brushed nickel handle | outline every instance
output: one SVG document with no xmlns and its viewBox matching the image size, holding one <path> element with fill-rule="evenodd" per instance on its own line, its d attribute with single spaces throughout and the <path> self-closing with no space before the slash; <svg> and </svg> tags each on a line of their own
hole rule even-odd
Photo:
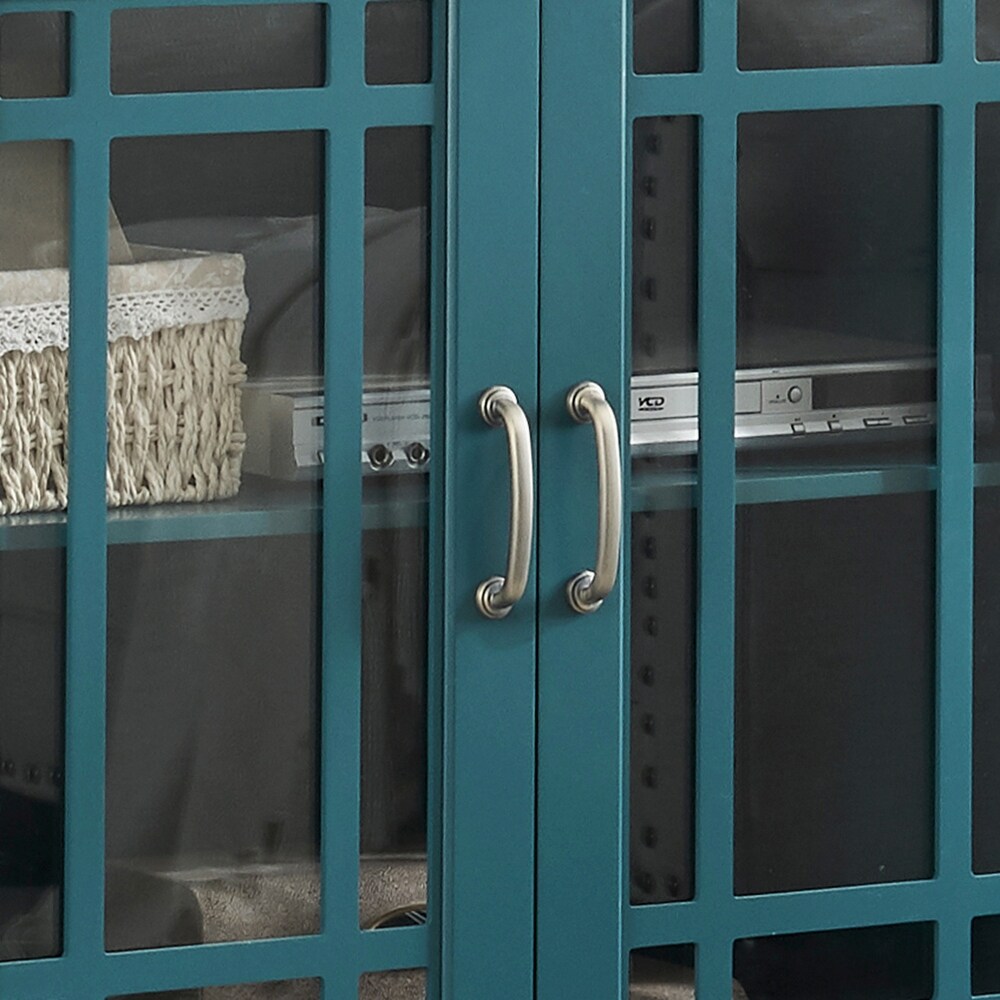
<svg viewBox="0 0 1000 1000">
<path fill-rule="evenodd" d="M 595 382 L 582 382 L 571 389 L 567 396 L 567 408 L 572 418 L 579 423 L 592 423 L 594 427 L 598 469 L 598 505 L 597 550 L 595 568 L 582 571 L 570 579 L 567 585 L 567 599 L 575 612 L 585 614 L 596 611 L 615 586 L 619 562 L 622 526 L 622 474 L 617 420 L 602 388 Z"/>
<path fill-rule="evenodd" d="M 480 583 L 475 592 L 476 605 L 484 616 L 491 619 L 503 619 L 524 594 L 529 577 L 534 517 L 534 486 L 530 430 L 527 418 L 513 391 L 506 386 L 494 386 L 484 392 L 479 399 L 479 410 L 484 421 L 491 426 L 506 428 L 510 470 L 510 510 L 508 556 L 505 576 L 493 576 Z"/>
</svg>

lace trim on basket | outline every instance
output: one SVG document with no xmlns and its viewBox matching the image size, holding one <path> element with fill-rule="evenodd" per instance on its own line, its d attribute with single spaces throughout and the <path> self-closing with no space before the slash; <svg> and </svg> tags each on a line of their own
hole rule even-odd
<svg viewBox="0 0 1000 1000">
<path fill-rule="evenodd" d="M 114 341 L 123 338 L 142 339 L 160 330 L 225 320 L 245 320 L 250 306 L 243 287 L 243 265 L 238 257 L 216 257 L 166 262 L 161 261 L 110 268 L 108 312 L 108 339 Z M 50 347 L 67 348 L 69 333 L 68 284 L 65 271 L 0 273 L 0 354 L 11 351 L 38 352 Z"/>
</svg>

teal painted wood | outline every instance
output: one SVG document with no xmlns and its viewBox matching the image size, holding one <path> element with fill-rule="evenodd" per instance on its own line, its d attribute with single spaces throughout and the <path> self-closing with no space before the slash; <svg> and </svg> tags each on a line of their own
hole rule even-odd
<svg viewBox="0 0 1000 1000">
<path fill-rule="evenodd" d="M 442 997 L 458 1000 L 518 1000 L 532 996 L 534 931 L 534 750 L 536 598 L 533 573 L 523 598 L 506 619 L 487 621 L 476 609 L 472 595 L 481 580 L 503 571 L 506 558 L 508 507 L 508 461 L 504 433 L 483 423 L 476 406 L 482 390 L 499 383 L 514 390 L 536 435 L 537 256 L 538 0 L 510 0 L 502 5 L 449 1 L 448 108 L 450 213 L 448 223 L 449 288 L 447 301 L 445 551 L 445 695 Z"/>
<path fill-rule="evenodd" d="M 109 85 L 109 28 L 111 7 L 193 5 L 147 0 L 114 4 L 107 0 L 0 2 L 0 13 L 27 10 L 68 10 L 72 18 L 71 94 L 64 98 L 0 101 L 0 141 L 58 138 L 72 140 L 71 345 L 70 350 L 71 494 L 68 518 L 28 517 L 21 534 L 13 518 L 2 526 L 6 547 L 66 544 L 68 609 L 65 953 L 60 958 L 0 964 L 0 997 L 21 1000 L 97 1000 L 113 994 L 315 976 L 324 977 L 326 1000 L 356 1000 L 360 972 L 427 966 L 433 984 L 438 976 L 441 919 L 432 912 L 428 926 L 364 933 L 358 927 L 359 730 L 360 724 L 361 530 L 402 514 L 410 524 L 428 523 L 431 551 L 443 550 L 442 467 L 438 462 L 428 504 L 426 490 L 417 490 L 410 501 L 388 506 L 363 502 L 356 433 L 361 405 L 363 274 L 364 132 L 383 125 L 432 125 L 439 173 L 434 183 L 432 274 L 438 290 L 444 285 L 444 5 L 435 14 L 435 71 L 431 84 L 372 88 L 364 83 L 364 3 L 330 4 L 327 21 L 328 84 L 310 91 L 111 96 Z M 323 761 L 324 928 L 317 936 L 112 954 L 103 950 L 105 562 L 106 543 L 226 537 L 314 530 L 321 524 L 324 532 Z M 332 418 L 326 422 L 328 467 L 341 470 L 321 512 L 311 505 L 249 503 L 237 510 L 193 511 L 186 517 L 158 512 L 106 512 L 104 500 L 104 415 L 108 152 L 110 139 L 121 136 L 299 129 L 327 132 L 326 266 L 327 394 Z M 429 760 L 440 765 L 442 661 L 440 628 L 431 624 Z M 439 291 L 432 295 L 434 347 L 431 386 L 438 405 L 444 400 L 442 302 Z M 429 569 L 431 615 L 441 619 L 443 562 L 435 559 Z M 431 836 L 440 839 L 441 781 L 430 779 Z M 436 441 L 443 439 L 443 405 L 434 417 Z M 436 878 L 440 848 L 430 849 L 431 879 Z M 440 907 L 440 891 L 432 886 L 431 899 Z"/>
<path fill-rule="evenodd" d="M 429 477 L 427 515 L 428 589 L 428 734 L 435 734 L 428 741 L 427 835 L 428 891 L 427 931 L 434 945 L 427 961 L 427 1000 L 443 997 L 444 820 L 446 790 L 444 779 L 445 741 L 444 714 L 446 677 L 445 622 L 446 547 L 445 543 L 447 479 L 445 462 L 432 463 Z M 431 136 L 430 165 L 430 334 L 429 355 L 432 392 L 431 439 L 432 454 L 444 454 L 448 418 L 446 410 L 448 325 L 446 321 L 449 286 L 447 244 L 449 216 L 449 152 L 447 68 L 449 10 L 443 2 L 431 3 L 432 31 L 431 64 L 435 85 L 435 126 Z"/>
<path fill-rule="evenodd" d="M 325 454 L 334 460 L 324 463 L 323 532 L 322 730 L 321 839 L 323 931 L 330 946 L 322 971 L 325 995 L 345 1000 L 357 995 L 358 968 L 344 957 L 343 948 L 357 936 L 359 923 L 357 892 L 360 850 L 360 772 L 362 656 L 361 605 L 362 530 L 361 511 L 362 472 L 357 457 L 357 438 L 344 430 L 357 425 L 362 406 L 364 330 L 364 235 L 365 121 L 353 117 L 326 136 L 324 319 Z M 364 77 L 364 20 L 360 5 L 344 5 L 327 11 L 328 114 L 334 114 L 340 93 Z"/>
<path fill-rule="evenodd" d="M 106 355 L 107 196 L 110 189 L 108 145 L 100 133 L 74 136 L 70 172 L 70 233 L 69 454 L 69 493 L 66 566 L 67 610 L 65 712 L 65 882 L 63 894 L 63 952 L 78 981 L 97 983 L 104 941 L 104 806 L 106 543 L 105 459 L 107 453 L 105 407 Z M 96 94 L 109 87 L 109 11 L 94 4 L 74 15 L 76 42 L 70 56 L 70 72 L 76 92 Z"/>
<path fill-rule="evenodd" d="M 591 895 L 584 915 L 564 859 L 586 856 L 580 839 L 610 843 L 607 813 L 596 819 L 588 798 L 610 807 L 622 790 L 601 765 L 591 786 L 591 760 L 573 725 L 602 737 L 621 723 L 622 708 L 609 681 L 582 674 L 589 693 L 571 692 L 572 713 L 553 703 L 561 686 L 548 680 L 604 643 L 620 641 L 621 621 L 605 621 L 605 632 L 584 645 L 557 633 L 557 602 L 545 603 L 556 582 L 557 538 L 572 537 L 565 509 L 545 520 L 556 477 L 542 481 L 539 773 L 539 997 L 559 996 L 558 976 L 567 975 L 581 997 L 606 996 L 612 963 L 626 959 L 629 948 L 692 942 L 697 946 L 699 996 L 729 996 L 733 940 L 751 936 L 919 921 L 936 923 L 937 996 L 969 996 L 970 919 L 1000 912 L 1000 877 L 971 874 L 972 582 L 974 486 L 996 483 L 995 468 L 973 465 L 974 112 L 978 102 L 1000 100 L 1000 64 L 979 64 L 974 59 L 975 3 L 962 0 L 941 5 L 941 59 L 927 66 L 740 72 L 736 62 L 736 4 L 705 2 L 701 18 L 702 64 L 699 73 L 640 77 L 627 73 L 625 124 L 647 115 L 696 115 L 700 120 L 700 288 L 701 446 L 698 476 L 638 477 L 631 494 L 636 510 L 699 506 L 696 896 L 690 903 L 629 907 L 617 857 L 601 856 L 585 875 Z M 911 491 L 937 492 L 936 877 L 925 881 L 735 898 L 732 886 L 735 505 L 741 503 L 779 502 Z M 745 112 L 915 104 L 938 107 L 940 160 L 939 377 L 938 466 L 796 473 L 734 472 L 731 403 L 735 340 L 736 121 Z M 573 4 L 574 28 L 560 0 L 544 0 L 546 75 L 543 79 L 542 371 L 543 459 L 582 462 L 544 389 L 567 365 L 566 354 L 587 352 L 594 368 L 626 352 L 613 331 L 602 342 L 566 333 L 562 321 L 579 289 L 601 286 L 609 299 L 626 298 L 613 271 L 606 210 L 616 197 L 604 171 L 604 159 L 620 148 L 622 124 L 607 111 L 617 53 L 605 36 L 603 50 L 591 35 L 614 30 L 619 4 Z M 576 191 L 575 218 L 549 208 L 571 204 L 562 191 L 581 175 L 594 183 Z M 616 940 L 609 911 L 611 892 L 624 909 L 622 941 Z M 557 475 L 576 496 L 588 495 L 564 465 Z M 606 932 L 601 945 L 585 926 L 591 918 Z M 561 268 L 571 255 L 579 273 L 569 278 Z M 626 829 L 625 802 L 613 821 Z M 574 832 L 575 810 L 585 819 Z"/>
<path fill-rule="evenodd" d="M 613 1000 L 626 995 L 626 955 L 621 951 L 624 846 L 622 817 L 627 786 L 624 767 L 627 561 L 621 568 L 618 585 L 597 613 L 583 617 L 570 611 L 565 594 L 566 582 L 594 561 L 597 485 L 593 429 L 573 422 L 565 409 L 568 389 L 584 379 L 600 383 L 619 418 L 624 453 L 627 440 L 625 381 L 629 366 L 625 328 L 625 220 L 627 155 L 624 97 L 625 59 L 625 4 L 616 0 L 580 4 L 579 0 L 543 0 L 540 398 L 541 418 L 539 485 L 538 891 L 537 1000 Z M 628 502 L 622 551 L 628 552 Z"/>
<path fill-rule="evenodd" d="M 976 164 L 975 105 L 971 76 L 974 68 L 976 13 L 974 3 L 941 5 L 941 66 L 950 78 L 939 99 L 939 401 L 937 527 L 937 810 L 936 879 L 951 890 L 937 916 L 935 965 L 939 996 L 969 990 L 971 979 L 971 921 L 969 884 L 972 880 L 973 571 L 974 407 L 974 303 Z M 992 906 L 1000 910 L 1000 895 Z"/>
</svg>

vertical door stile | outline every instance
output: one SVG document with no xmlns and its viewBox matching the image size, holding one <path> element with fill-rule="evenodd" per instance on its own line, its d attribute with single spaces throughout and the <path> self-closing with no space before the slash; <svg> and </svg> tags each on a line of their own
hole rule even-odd
<svg viewBox="0 0 1000 1000">
<path fill-rule="evenodd" d="M 590 5 L 585 11 L 573 0 L 545 0 L 542 21 L 542 147 L 541 256 L 539 512 L 538 870 L 537 997 L 542 1000 L 571 996 L 617 998 L 625 995 L 627 956 L 622 953 L 624 846 L 621 817 L 627 789 L 623 751 L 626 728 L 624 679 L 627 675 L 625 590 L 628 573 L 620 566 L 616 588 L 596 612 L 584 616 L 571 610 L 566 597 L 567 581 L 594 562 L 597 489 L 593 427 L 574 422 L 567 411 L 567 392 L 582 380 L 599 383 L 618 418 L 623 455 L 628 443 L 628 351 L 625 331 L 626 111 L 625 2 Z M 629 552 L 629 491 L 626 465 L 622 551 Z"/>
<path fill-rule="evenodd" d="M 702 3 L 702 69 L 706 91 L 700 103 L 701 153 L 699 164 L 699 403 L 697 611 L 695 650 L 695 710 L 694 827 L 695 901 L 704 938 L 698 943 L 695 970 L 696 996 L 726 996 L 731 987 L 732 924 L 733 818 L 734 631 L 735 627 L 735 466 L 732 398 L 736 351 L 736 115 L 732 105 L 736 66 L 736 5 Z"/>
<path fill-rule="evenodd" d="M 938 392 L 940 421 L 938 446 L 937 547 L 937 804 L 936 871 L 939 905 L 936 956 L 938 995 L 950 994 L 954 985 L 970 983 L 972 892 L 972 765 L 973 643 L 975 316 L 974 308 L 976 205 L 976 103 L 974 77 L 975 4 L 941 4 L 941 67 L 948 83 L 939 111 L 939 350 Z"/>
<path fill-rule="evenodd" d="M 107 544 L 105 478 L 107 456 L 106 407 L 106 360 L 109 156 L 106 109 L 109 91 L 110 11 L 104 3 L 78 6 L 73 15 L 71 57 L 72 99 L 88 111 L 77 115 L 70 171 L 70 253 L 69 422 L 67 554 L 67 647 L 65 713 L 65 892 L 64 915 L 67 983 L 101 983 L 104 956 L 105 752 L 105 701 Z"/>
<path fill-rule="evenodd" d="M 339 473 L 327 479 L 323 492 L 322 547 L 321 718 L 320 733 L 323 777 L 321 843 L 324 918 L 322 928 L 327 941 L 325 990 L 334 998 L 346 1000 L 356 994 L 363 948 L 354 948 L 349 962 L 342 943 L 359 938 L 357 898 L 359 867 L 362 646 L 362 480 L 357 438 L 344 430 L 353 426 L 362 411 L 364 332 L 364 264 L 365 126 L 360 92 L 364 78 L 364 5 L 335 3 L 327 9 L 327 84 L 325 90 L 329 112 L 323 236 L 325 267 L 324 336 L 324 432 L 325 466 Z"/>
<path fill-rule="evenodd" d="M 700 283 L 699 393 L 698 596 L 696 653 L 695 898 L 704 940 L 699 944 L 696 968 L 696 988 L 702 996 L 722 996 L 731 988 L 733 841 L 734 634 L 735 620 L 735 481 L 732 396 L 735 364 L 736 118 L 732 112 L 717 109 L 702 116 Z M 714 24 L 715 29 L 723 28 L 721 48 L 729 52 L 727 24 Z M 706 25 L 706 44 L 714 32 Z M 722 73 L 718 86 L 723 86 L 727 74 Z"/>
<path fill-rule="evenodd" d="M 481 581 L 504 570 L 508 522 L 508 456 L 503 433 L 485 423 L 479 411 L 480 394 L 493 385 L 509 386 L 526 413 L 533 441 L 539 425 L 536 398 L 538 271 L 538 0 L 515 0 L 500 7 L 449 0 L 448 113 L 449 185 L 445 464 L 444 731 L 444 787 L 442 881 L 442 996 L 497 1000 L 530 996 L 533 990 L 536 610 L 534 566 L 523 597 L 504 619 L 489 620 L 476 608 L 475 591 Z"/>
</svg>

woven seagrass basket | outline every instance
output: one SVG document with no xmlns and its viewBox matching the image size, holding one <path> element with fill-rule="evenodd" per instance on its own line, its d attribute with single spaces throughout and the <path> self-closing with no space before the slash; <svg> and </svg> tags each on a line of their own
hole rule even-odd
<svg viewBox="0 0 1000 1000">
<path fill-rule="evenodd" d="M 245 438 L 240 407 L 240 387 L 246 376 L 239 348 L 248 307 L 244 286 L 244 261 L 238 255 L 204 254 L 136 248 L 137 263 L 110 266 L 108 290 L 107 426 L 108 431 L 107 498 L 108 506 L 207 501 L 231 497 L 238 493 Z M 68 279 L 65 269 L 0 272 L 0 514 L 65 509 L 67 502 L 67 349 L 69 328 Z"/>
</svg>

